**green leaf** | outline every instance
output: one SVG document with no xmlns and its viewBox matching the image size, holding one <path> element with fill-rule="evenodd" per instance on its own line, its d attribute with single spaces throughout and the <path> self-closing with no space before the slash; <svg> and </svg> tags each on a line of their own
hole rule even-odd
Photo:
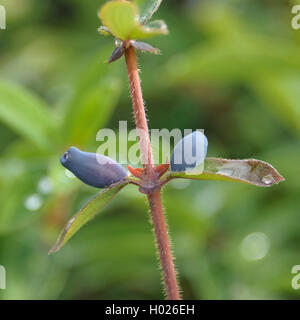
<svg viewBox="0 0 300 320">
<path fill-rule="evenodd" d="M 136 39 L 140 39 L 150 37 L 155 35 L 164 34 L 168 33 L 166 25 L 163 21 L 159 21 L 151 23 L 147 25 L 143 25 L 140 23 L 140 19 L 138 7 L 134 3 L 127 1 L 112 1 L 105 4 L 101 9 L 99 15 L 102 22 L 114 36 L 122 40 Z"/>
<path fill-rule="evenodd" d="M 100 81 L 104 76 L 108 74 L 112 74 L 113 70 L 109 70 L 105 62 L 110 54 L 112 49 L 111 48 L 111 44 L 107 46 L 101 46 L 100 50 L 97 50 L 95 53 L 89 54 L 83 59 L 80 59 L 80 65 L 75 68 L 74 73 L 70 75 L 73 78 L 70 81 L 72 85 L 72 89 L 73 93 L 67 107 L 67 111 L 69 114 L 73 112 L 73 108 L 74 102 L 76 102 L 82 94 L 84 92 L 88 90 Z"/>
<path fill-rule="evenodd" d="M 50 249 L 49 254 L 56 252 L 84 225 L 95 217 L 115 196 L 124 186 L 128 184 L 128 182 L 124 180 L 111 186 L 100 192 L 97 196 L 92 199 L 74 216 L 69 221 L 63 230 L 57 241 L 55 245 Z"/>
<path fill-rule="evenodd" d="M 253 80 L 249 85 L 263 102 L 286 126 L 289 130 L 294 129 L 299 135 L 300 129 L 300 110 L 299 105 L 300 93 L 299 91 L 300 81 L 297 70 L 294 72 L 277 74 L 276 76 L 273 74 L 265 74 L 260 77 Z"/>
<path fill-rule="evenodd" d="M 291 71 L 299 72 L 300 64 L 298 57 L 300 53 L 294 46 L 289 46 L 284 42 L 280 40 L 276 41 L 276 47 L 269 45 L 268 38 L 254 39 L 247 37 L 244 35 L 236 41 L 225 39 L 220 39 L 197 45 L 179 55 L 174 56 L 167 65 L 167 77 L 165 81 L 180 84 L 193 83 L 219 83 L 223 85 L 242 82 L 247 84 L 253 80 L 264 78 L 266 74 L 271 77 L 278 78 L 276 73 L 279 72 L 281 77 L 283 69 L 287 73 Z M 173 64 L 176 64 L 176 68 L 172 68 Z"/>
<path fill-rule="evenodd" d="M 168 34 L 168 30 L 167 26 L 163 20 L 155 20 L 144 26 L 139 25 L 132 31 L 130 35 L 130 39 L 139 39 L 148 38 L 157 35 L 164 35 Z"/>
<path fill-rule="evenodd" d="M 55 136 L 55 119 L 42 101 L 29 91 L 16 84 L 0 80 L 0 121 L 4 122 L 19 134 L 32 142 L 41 149 L 46 150 L 53 147 L 53 140 Z"/>
<path fill-rule="evenodd" d="M 126 1 L 112 1 L 105 4 L 101 9 L 99 14 L 102 21 L 105 26 L 119 39 L 126 40 L 132 31 L 137 25 L 136 18 L 138 15 L 138 10 L 137 6 L 133 3 Z"/>
<path fill-rule="evenodd" d="M 77 101 L 73 102 L 72 108 L 70 108 L 69 113 L 64 122 L 63 127 L 65 138 L 65 144 L 69 145 L 71 144 L 75 144 L 79 146 L 91 141 L 91 139 L 96 137 L 97 131 L 103 127 L 111 115 L 121 94 L 122 84 L 117 77 L 105 77 L 100 83 L 89 88 L 82 92 L 80 96 L 77 97 Z"/>
<path fill-rule="evenodd" d="M 197 168 L 183 172 L 170 172 L 168 175 L 168 179 L 179 178 L 201 180 L 210 180 L 233 181 L 239 182 L 262 187 L 269 187 L 282 181 L 285 179 L 278 173 L 278 171 L 269 164 L 263 161 L 254 159 L 238 160 L 233 160 L 214 158 L 207 158 L 206 157 L 203 170 L 201 174 Z"/>
<path fill-rule="evenodd" d="M 140 20 L 141 24 L 144 24 L 148 22 L 156 11 L 158 10 L 162 2 L 162 0 L 136 0 L 135 2 L 139 5 L 141 14 Z"/>
<path fill-rule="evenodd" d="M 107 68 L 105 61 L 111 52 L 111 45 L 107 46 L 101 46 L 101 50 L 87 56 L 76 69 L 72 75 L 70 81 L 72 85 L 72 93 L 66 102 L 61 129 L 63 139 L 62 143 L 64 147 L 73 143 L 79 146 L 91 141 L 92 138 L 95 142 L 96 132 L 103 127 L 113 111 L 121 93 L 122 85 L 118 76 L 118 69 L 114 68 Z M 90 124 L 88 127 L 84 125 L 83 119 Z M 108 70 L 111 74 L 108 76 Z M 77 137 L 80 140 L 76 141 Z"/>
</svg>

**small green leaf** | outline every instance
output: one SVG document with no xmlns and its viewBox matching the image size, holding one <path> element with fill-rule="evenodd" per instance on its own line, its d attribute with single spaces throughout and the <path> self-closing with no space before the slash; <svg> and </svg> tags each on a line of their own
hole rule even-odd
<svg viewBox="0 0 300 320">
<path fill-rule="evenodd" d="M 47 150 L 53 146 L 53 141 L 56 132 L 55 127 L 55 120 L 50 111 L 42 101 L 36 96 L 24 88 L 16 84 L 0 80 L 0 119 L 18 133 L 32 142 L 37 146 L 43 150 Z"/>
<path fill-rule="evenodd" d="M 84 225 L 95 217 L 115 196 L 124 186 L 129 183 L 125 180 L 112 185 L 101 192 L 96 196 L 92 199 L 74 216 L 69 221 L 63 230 L 57 241 L 55 245 L 50 249 L 49 254 L 56 252 Z"/>
<path fill-rule="evenodd" d="M 141 24 L 144 24 L 148 22 L 156 11 L 158 10 L 162 2 L 162 0 L 136 0 L 135 2 L 139 5 L 141 14 L 140 20 Z"/>
<path fill-rule="evenodd" d="M 130 39 L 139 39 L 148 38 L 157 35 L 164 35 L 168 34 L 168 29 L 166 23 L 162 20 L 155 20 L 146 25 L 137 25 L 135 29 L 133 30 L 132 31 L 130 35 Z"/>
<path fill-rule="evenodd" d="M 140 23 L 140 19 L 138 7 L 133 2 L 125 1 L 110 1 L 104 5 L 101 9 L 99 13 L 100 18 L 105 27 L 116 37 L 122 40 L 136 39 L 140 39 L 150 37 L 156 35 L 163 34 L 167 34 L 168 32 L 166 24 L 162 21 L 158 21 L 151 23 L 147 25 L 143 25 Z"/>
<path fill-rule="evenodd" d="M 269 164 L 263 161 L 254 159 L 238 160 L 233 160 L 214 158 L 205 158 L 204 168 L 202 173 L 197 173 L 197 168 L 183 172 L 171 172 L 167 175 L 169 179 L 178 178 L 202 180 L 210 180 L 233 181 L 249 184 L 262 187 L 269 187 L 282 181 L 285 179 L 278 173 L 278 171 Z"/>
<path fill-rule="evenodd" d="M 138 10 L 137 6 L 133 3 L 128 1 L 110 1 L 104 5 L 101 9 L 99 14 L 101 19 L 103 23 L 110 31 L 113 35 L 120 39 L 125 40 L 129 37 L 130 34 L 137 24 L 136 19 L 138 15 Z"/>
<path fill-rule="evenodd" d="M 81 91 L 77 98 L 77 100 L 73 102 L 72 106 L 69 110 L 62 127 L 64 133 L 65 145 L 70 145 L 74 144 L 79 145 L 84 145 L 96 137 L 97 131 L 103 127 L 110 117 L 117 103 L 121 93 L 122 84 L 117 77 L 104 77 L 100 83 Z M 89 125 L 85 126 L 87 122 Z"/>
</svg>

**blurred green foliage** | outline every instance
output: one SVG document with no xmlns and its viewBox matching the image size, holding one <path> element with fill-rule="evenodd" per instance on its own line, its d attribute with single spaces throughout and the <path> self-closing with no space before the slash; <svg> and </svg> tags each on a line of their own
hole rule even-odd
<svg viewBox="0 0 300 320">
<path fill-rule="evenodd" d="M 150 128 L 204 128 L 209 141 L 208 156 L 235 158 L 255 157 L 273 164 L 287 181 L 268 189 L 231 183 L 208 181 L 174 181 L 165 188 L 163 195 L 184 298 L 197 299 L 250 299 L 299 298 L 299 292 L 291 288 L 292 266 L 300 263 L 299 191 L 300 135 L 299 74 L 300 32 L 291 29 L 291 6 L 296 2 L 275 0 L 213 1 L 165 0 L 154 18 L 167 21 L 170 35 L 148 41 L 162 50 L 163 56 L 139 55 L 144 96 L 147 105 Z M 7 30 L 0 30 L 0 204 L 0 263 L 7 269 L 7 289 L 0 291 L 1 299 L 137 299 L 162 298 L 159 269 L 145 196 L 138 193 L 135 186 L 128 186 L 94 221 L 83 228 L 61 251 L 49 257 L 47 253 L 65 222 L 97 191 L 67 176 L 59 161 L 60 154 L 71 145 L 93 152 L 98 146 L 95 140 L 96 132 L 103 127 L 118 128 L 118 120 L 128 120 L 133 125 L 125 65 L 122 59 L 110 65 L 105 63 L 113 49 L 113 42 L 98 35 L 97 28 L 100 24 L 97 12 L 103 2 L 94 0 L 2 0 L 7 12 Z"/>
</svg>

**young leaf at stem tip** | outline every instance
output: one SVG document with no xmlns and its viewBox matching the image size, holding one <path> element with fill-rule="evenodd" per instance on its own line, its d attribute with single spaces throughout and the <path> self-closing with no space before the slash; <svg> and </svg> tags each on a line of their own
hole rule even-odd
<svg viewBox="0 0 300 320">
<path fill-rule="evenodd" d="M 135 3 L 128 1 L 123 1 L 118 0 L 114 1 L 111 1 L 103 5 L 99 12 L 99 16 L 103 24 L 108 30 L 101 28 L 100 31 L 104 31 L 105 33 L 110 32 L 117 38 L 121 40 L 139 39 L 146 38 L 156 35 L 163 34 L 167 34 L 168 32 L 166 24 L 162 21 L 154 21 L 146 25 L 140 23 L 139 9 Z"/>
<path fill-rule="evenodd" d="M 141 24 L 145 24 L 146 23 L 151 19 L 153 15 L 159 8 L 162 2 L 162 0 L 135 0 L 135 2 L 139 5 L 141 14 L 140 20 Z"/>
<path fill-rule="evenodd" d="M 122 42 L 118 47 L 115 48 L 110 57 L 108 60 L 108 64 L 109 63 L 113 62 L 119 59 L 123 56 L 124 52 L 124 47 Z"/>
<path fill-rule="evenodd" d="M 134 48 L 143 52 L 149 52 L 155 54 L 160 54 L 160 50 L 151 46 L 150 44 L 144 42 L 136 41 L 132 41 L 131 44 Z"/>
</svg>

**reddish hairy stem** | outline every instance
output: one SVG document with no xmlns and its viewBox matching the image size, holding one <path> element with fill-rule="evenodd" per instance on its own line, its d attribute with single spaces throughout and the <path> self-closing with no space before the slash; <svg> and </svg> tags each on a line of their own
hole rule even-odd
<svg viewBox="0 0 300 320">
<path fill-rule="evenodd" d="M 175 268 L 173 258 L 169 241 L 167 228 L 164 215 L 161 199 L 161 195 L 160 190 L 156 191 L 156 192 L 148 194 L 148 198 L 151 211 L 154 228 L 155 232 L 160 259 L 162 267 L 167 297 L 171 300 L 180 300 L 179 288 L 178 287 Z"/>
<path fill-rule="evenodd" d="M 136 59 L 135 51 L 134 47 L 130 46 L 125 52 L 125 56 L 127 67 L 129 79 L 131 94 L 132 102 L 134 111 L 134 115 L 136 126 L 138 130 L 140 145 L 141 156 L 144 169 L 149 177 L 153 176 L 153 169 L 154 165 L 153 161 L 152 150 L 150 142 L 148 126 L 146 116 L 142 94 Z"/>
<path fill-rule="evenodd" d="M 167 297 L 171 300 L 180 300 L 179 288 L 177 282 L 176 273 L 169 241 L 167 228 L 162 205 L 160 187 L 158 180 L 158 176 L 155 170 L 153 159 L 148 127 L 140 82 L 136 60 L 135 49 L 130 45 L 125 51 L 125 56 L 128 73 L 132 101 L 136 126 L 139 131 L 139 137 L 141 156 L 144 170 L 142 182 L 148 185 L 153 185 L 158 187 L 149 191 L 147 195 L 151 211 L 154 228 L 163 274 Z"/>
</svg>

